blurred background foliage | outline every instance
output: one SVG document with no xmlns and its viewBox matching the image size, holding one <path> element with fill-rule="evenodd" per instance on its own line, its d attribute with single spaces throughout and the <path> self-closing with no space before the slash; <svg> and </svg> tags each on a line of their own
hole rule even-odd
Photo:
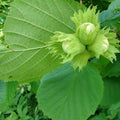
<svg viewBox="0 0 120 120">
<path fill-rule="evenodd" d="M 10 3 L 14 0 L 0 0 L 0 29 L 3 27 L 4 23 L 4 22 L 9 11 Z"/>
<path fill-rule="evenodd" d="M 12 103 L 4 112 L 0 112 L 0 120 L 52 120 L 50 119 L 46 116 L 44 115 L 42 111 L 38 109 L 38 104 L 36 98 L 36 96 L 31 88 L 31 85 L 29 84 L 24 84 L 20 85 L 17 89 L 16 94 L 15 92 L 15 96 Z"/>
<path fill-rule="evenodd" d="M 0 0 L 0 44 L 4 43 L 4 36 L 2 30 L 2 29 L 4 25 L 5 20 L 8 13 L 9 12 L 10 4 L 13 0 Z"/>
</svg>

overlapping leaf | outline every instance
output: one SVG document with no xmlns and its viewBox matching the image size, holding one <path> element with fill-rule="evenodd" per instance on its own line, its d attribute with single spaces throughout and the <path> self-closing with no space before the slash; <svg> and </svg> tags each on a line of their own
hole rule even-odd
<svg viewBox="0 0 120 120">
<path fill-rule="evenodd" d="M 108 9 L 115 9 L 120 8 L 120 0 L 115 0 L 109 5 Z"/>
<path fill-rule="evenodd" d="M 118 29 L 119 31 L 118 27 L 120 23 L 120 12 L 115 10 L 109 9 L 107 10 L 106 10 L 100 13 L 99 16 L 99 21 L 101 25 L 101 27 L 107 27 L 105 26 L 109 27 L 113 29 Z"/>
<path fill-rule="evenodd" d="M 120 21 L 120 14 L 119 10 L 120 6 L 120 1 L 118 0 L 113 1 L 110 5 L 109 4 L 108 10 L 102 11 L 99 15 L 99 22 L 101 23 L 101 27 L 106 27 L 106 26 L 111 28 L 112 29 L 113 29 L 120 33 L 120 27 L 119 29 Z"/>
</svg>

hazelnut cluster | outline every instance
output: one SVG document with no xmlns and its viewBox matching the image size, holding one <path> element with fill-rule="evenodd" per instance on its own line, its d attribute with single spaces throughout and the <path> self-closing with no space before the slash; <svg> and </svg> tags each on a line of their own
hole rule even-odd
<svg viewBox="0 0 120 120">
<path fill-rule="evenodd" d="M 111 33 L 109 28 L 106 28 L 100 29 L 100 25 L 98 21 L 98 14 L 100 13 L 96 13 L 96 7 L 95 7 L 91 9 L 89 8 L 86 10 L 85 11 L 79 10 L 78 13 L 74 13 L 74 16 L 71 18 L 72 20 L 76 25 L 76 32 L 72 34 L 68 34 L 61 32 L 57 31 L 53 37 L 52 36 L 50 43 L 49 41 L 50 46 L 49 48 L 51 52 L 52 53 L 57 56 L 58 56 L 63 60 L 62 63 L 71 62 L 73 67 L 76 69 L 78 67 L 80 71 L 86 65 L 89 59 L 94 57 L 98 58 L 101 56 L 103 56 L 112 62 L 116 57 L 115 53 L 119 53 L 118 46 L 119 40 L 116 39 L 116 34 L 112 32 Z"/>
</svg>

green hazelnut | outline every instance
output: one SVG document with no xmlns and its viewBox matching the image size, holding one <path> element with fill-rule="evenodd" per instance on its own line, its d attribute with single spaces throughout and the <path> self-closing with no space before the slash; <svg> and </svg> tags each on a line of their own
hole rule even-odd
<svg viewBox="0 0 120 120">
<path fill-rule="evenodd" d="M 72 38 L 69 37 L 70 39 L 62 42 L 62 47 L 65 53 L 69 54 L 73 54 L 76 55 L 76 54 L 84 52 L 85 48 L 85 46 L 84 45 L 80 43 L 79 39 L 78 39 L 74 36 L 70 37 Z M 74 38 L 73 39 L 73 37 L 74 37 Z"/>
<path fill-rule="evenodd" d="M 88 45 L 92 44 L 95 38 L 96 34 L 96 28 L 94 24 L 87 22 L 89 23 L 84 23 L 82 24 L 77 28 L 77 32 L 76 33 L 79 38 L 82 44 L 83 43 L 84 45 Z"/>
<path fill-rule="evenodd" d="M 96 57 L 99 58 L 100 55 L 104 55 L 102 54 L 107 51 L 109 47 L 109 42 L 107 38 L 107 37 L 104 36 L 104 34 L 98 34 L 96 37 L 95 41 L 94 42 L 94 43 L 89 46 L 88 45 L 88 50 L 92 52 L 94 52 Z"/>
</svg>

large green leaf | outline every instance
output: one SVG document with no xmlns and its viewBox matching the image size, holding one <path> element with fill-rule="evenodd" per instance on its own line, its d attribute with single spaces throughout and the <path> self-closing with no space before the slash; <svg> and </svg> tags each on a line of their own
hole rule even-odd
<svg viewBox="0 0 120 120">
<path fill-rule="evenodd" d="M 91 65 L 89 65 L 82 70 L 81 72 L 77 71 L 74 71 L 72 67 L 67 64 L 65 64 L 65 65 L 53 72 L 46 75 L 42 80 L 40 86 L 38 90 L 37 96 L 39 104 L 40 109 L 42 109 L 45 113 L 46 114 L 54 120 L 86 120 L 90 115 L 94 113 L 97 107 L 101 100 L 103 92 L 103 83 L 100 75 L 96 68 L 95 68 Z"/>
<path fill-rule="evenodd" d="M 0 81 L 0 111 L 3 111 L 7 108 L 8 104 L 9 106 L 12 101 L 15 94 L 15 92 L 17 88 L 18 84 L 15 82 L 5 82 L 1 80 Z"/>
<path fill-rule="evenodd" d="M 73 33 L 75 30 L 75 26 L 71 20 L 70 19 L 71 15 L 72 17 L 74 12 L 75 11 L 81 8 L 82 8 L 80 4 L 72 0 L 15 0 L 15 2 L 13 2 L 11 10 L 9 14 L 5 23 L 4 31 L 5 35 L 5 39 L 8 45 L 10 50 L 7 52 L 0 51 L 0 78 L 9 81 L 17 80 L 18 81 L 30 81 L 39 79 L 45 74 L 52 71 L 58 67 L 60 61 L 59 61 L 51 56 L 46 48 L 46 42 L 50 40 L 50 38 L 53 34 L 56 31 L 60 31 L 68 33 Z"/>
<path fill-rule="evenodd" d="M 105 79 L 104 82 L 104 94 L 103 99 L 101 103 L 101 105 L 105 105 L 103 106 L 114 104 L 120 102 L 120 80 L 119 80 L 115 78 L 108 78 L 110 79 Z"/>
</svg>

